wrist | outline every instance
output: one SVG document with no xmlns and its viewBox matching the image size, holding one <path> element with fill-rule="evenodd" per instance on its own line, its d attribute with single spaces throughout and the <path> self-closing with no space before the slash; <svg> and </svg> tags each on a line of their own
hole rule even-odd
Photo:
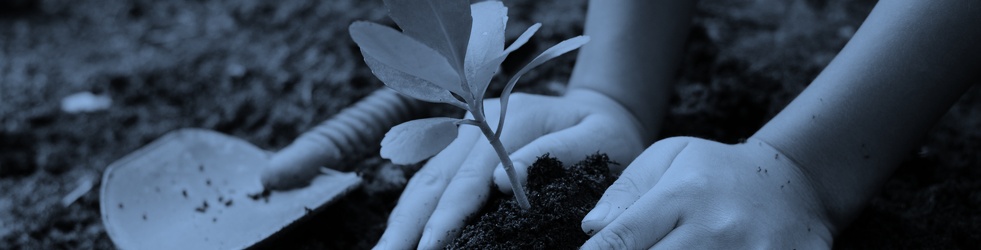
<svg viewBox="0 0 981 250">
<path fill-rule="evenodd" d="M 823 150 L 826 148 L 811 146 L 815 143 L 826 143 L 831 138 L 824 138 L 820 140 L 809 139 L 805 136 L 792 133 L 781 133 L 765 127 L 748 139 L 761 142 L 779 152 L 780 156 L 793 163 L 803 179 L 811 189 L 818 202 L 819 210 L 827 220 L 831 231 L 836 234 L 847 227 L 864 206 L 867 200 L 876 193 L 878 185 L 885 180 L 868 176 L 864 170 L 875 168 L 862 163 L 849 160 L 832 150 Z"/>
<path fill-rule="evenodd" d="M 571 86 L 562 97 L 567 98 L 580 102 L 584 101 L 589 102 L 594 106 L 611 107 L 621 110 L 629 116 L 634 127 L 638 129 L 642 137 L 642 142 L 646 145 L 652 144 L 660 129 L 664 114 L 664 111 L 651 110 L 651 106 L 655 107 L 659 105 L 644 106 L 633 103 L 627 102 L 622 98 L 617 98 L 614 96 L 592 88 Z"/>
<path fill-rule="evenodd" d="M 809 168 L 810 164 L 806 165 L 797 160 L 796 155 L 788 154 L 788 150 L 772 143 L 767 137 L 759 132 L 747 139 L 747 143 L 757 144 L 770 150 L 770 154 L 764 154 L 763 157 L 771 157 L 776 160 L 787 162 L 791 166 L 793 175 L 798 177 L 796 181 L 804 184 L 801 196 L 805 199 L 810 201 L 809 205 L 814 213 L 823 221 L 832 235 L 836 235 L 844 229 L 850 221 L 844 212 L 849 209 L 842 209 L 840 199 L 844 196 L 854 195 L 854 193 L 844 192 L 836 193 L 830 192 L 826 181 L 815 175 L 814 170 Z"/>
</svg>

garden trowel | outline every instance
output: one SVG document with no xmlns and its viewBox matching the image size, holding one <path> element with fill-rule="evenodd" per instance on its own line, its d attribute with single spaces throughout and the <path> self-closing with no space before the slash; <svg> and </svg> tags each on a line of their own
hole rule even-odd
<svg viewBox="0 0 981 250">
<path fill-rule="evenodd" d="M 325 168 L 349 162 L 375 148 L 389 128 L 410 118 L 420 105 L 384 87 L 297 138 L 293 143 L 277 153 L 267 152 L 243 140 L 205 129 L 182 129 L 171 132 L 109 165 L 103 175 L 100 203 L 103 223 L 110 238 L 120 249 L 241 249 L 250 247 L 283 231 L 286 227 L 325 206 L 359 185 L 362 180 L 354 173 L 347 173 Z"/>
</svg>

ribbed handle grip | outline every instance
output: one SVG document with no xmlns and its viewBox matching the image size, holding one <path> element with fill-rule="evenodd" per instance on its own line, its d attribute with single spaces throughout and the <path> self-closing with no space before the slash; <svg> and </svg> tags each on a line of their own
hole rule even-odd
<svg viewBox="0 0 981 250">
<path fill-rule="evenodd" d="M 331 166 L 351 161 L 378 148 L 381 140 L 386 132 L 392 127 L 412 118 L 421 107 L 419 102 L 403 96 L 388 88 L 382 88 L 348 108 L 303 134 L 270 158 L 270 166 L 262 174 L 262 183 L 266 189 L 280 190 L 304 187 L 318 174 L 321 166 Z"/>
</svg>

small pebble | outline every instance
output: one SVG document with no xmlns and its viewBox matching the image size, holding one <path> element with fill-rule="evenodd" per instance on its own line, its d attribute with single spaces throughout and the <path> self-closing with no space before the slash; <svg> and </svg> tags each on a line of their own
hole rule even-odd
<svg viewBox="0 0 981 250">
<path fill-rule="evenodd" d="M 101 111 L 109 108 L 112 104 L 111 98 L 107 95 L 96 95 L 87 91 L 85 92 L 80 92 L 64 97 L 61 101 L 61 110 L 67 113 L 79 113 Z"/>
</svg>

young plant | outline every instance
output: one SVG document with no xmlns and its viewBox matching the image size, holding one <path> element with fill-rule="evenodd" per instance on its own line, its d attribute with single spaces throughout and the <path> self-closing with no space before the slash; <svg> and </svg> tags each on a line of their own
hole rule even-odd
<svg viewBox="0 0 981 250">
<path fill-rule="evenodd" d="M 588 37 L 578 36 L 559 43 L 543 52 L 520 70 L 509 80 L 500 96 L 501 107 L 499 121 L 494 130 L 486 120 L 483 105 L 484 96 L 491 79 L 507 56 L 527 42 L 540 27 L 540 23 L 531 26 L 508 47 L 504 48 L 504 34 L 507 18 L 507 8 L 499 1 L 488 1 L 469 5 L 467 0 L 383 0 L 390 10 L 390 16 L 403 31 L 374 23 L 358 21 L 350 25 L 349 30 L 353 39 L 360 48 L 366 63 L 375 75 L 387 86 L 405 95 L 428 102 L 445 103 L 469 111 L 474 119 L 462 119 L 441 117 L 413 120 L 394 127 L 386 134 L 382 142 L 381 156 L 397 164 L 413 164 L 426 159 L 441 151 L 457 137 L 457 125 L 464 124 L 478 127 L 496 151 L 509 178 L 518 204 L 524 209 L 531 208 L 525 193 L 519 182 L 511 160 L 500 139 L 510 94 L 520 76 L 546 61 L 578 48 L 588 42 Z"/>
</svg>

